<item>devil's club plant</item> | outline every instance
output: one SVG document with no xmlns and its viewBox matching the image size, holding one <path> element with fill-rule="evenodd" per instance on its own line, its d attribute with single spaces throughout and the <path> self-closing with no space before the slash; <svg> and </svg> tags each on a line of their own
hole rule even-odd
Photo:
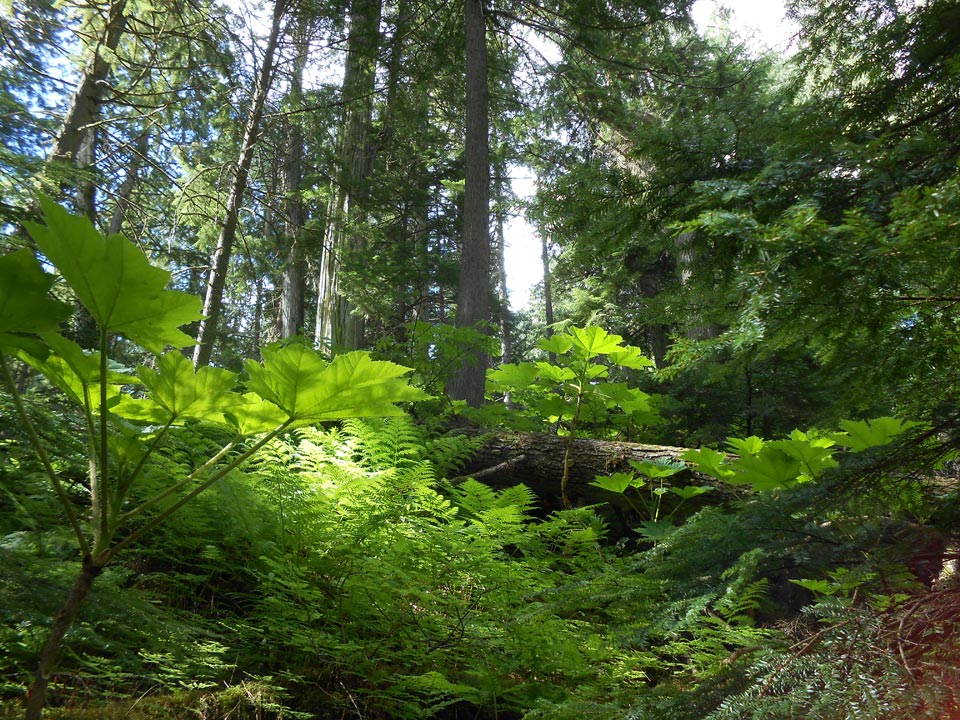
<svg viewBox="0 0 960 720">
<path fill-rule="evenodd" d="M 329 363 L 303 343 L 263 348 L 262 363 L 247 361 L 245 380 L 223 368 L 194 367 L 178 350 L 195 342 L 179 328 L 200 319 L 200 298 L 167 288 L 171 273 L 152 265 L 138 247 L 119 235 L 103 237 L 86 218 L 73 216 L 46 198 L 39 199 L 46 225 L 28 223 L 27 228 L 41 254 L 92 317 L 98 328 L 99 348 L 87 351 L 58 333 L 72 308 L 49 296 L 57 277 L 47 273 L 33 252 L 24 248 L 0 258 L 0 371 L 25 429 L 69 521 L 82 559 L 80 571 L 55 621 L 39 659 L 36 677 L 27 699 L 26 719 L 41 717 L 48 682 L 64 644 L 64 639 L 96 577 L 115 557 L 285 431 L 323 421 L 355 417 L 402 415 L 395 403 L 421 400 L 428 396 L 405 380 L 407 368 L 357 352 L 341 355 Z M 34 367 L 81 408 L 86 426 L 88 458 L 87 496 L 78 499 L 67 491 L 52 463 L 19 393 L 10 365 L 14 357 Z M 232 439 L 203 463 L 149 499 L 135 503 L 129 494 L 165 437 L 186 422 L 213 423 L 232 430 Z M 155 356 L 152 368 L 139 367 L 136 376 L 112 370 L 108 352 L 117 336 Z M 137 388 L 136 398 L 124 390 L 132 386 Z"/>
<path fill-rule="evenodd" d="M 659 421 L 653 397 L 623 381 L 616 381 L 615 376 L 649 368 L 654 364 L 636 347 L 624 344 L 622 336 L 610 334 L 599 326 L 574 327 L 540 340 L 537 347 L 549 354 L 551 361 L 528 362 L 505 364 L 487 373 L 488 392 L 509 398 L 512 404 L 524 409 L 510 414 L 547 423 L 567 436 L 561 491 L 564 507 L 572 507 L 567 491 L 573 440 L 585 430 L 604 433 L 610 430 L 629 438 L 633 429 Z"/>
</svg>

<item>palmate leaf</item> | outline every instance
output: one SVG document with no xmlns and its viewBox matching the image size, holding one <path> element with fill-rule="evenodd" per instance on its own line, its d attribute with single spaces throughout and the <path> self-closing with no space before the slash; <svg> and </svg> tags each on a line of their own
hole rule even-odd
<svg viewBox="0 0 960 720">
<path fill-rule="evenodd" d="M 569 335 L 564 333 L 560 334 L 555 334 L 547 338 L 540 338 L 537 343 L 538 348 L 546 352 L 558 355 L 562 355 L 569 351 L 573 344 Z"/>
<path fill-rule="evenodd" d="M 535 364 L 539 374 L 541 383 L 549 385 L 567 382 L 575 379 L 577 374 L 570 368 L 552 364 L 544 361 L 539 361 Z"/>
<path fill-rule="evenodd" d="M 631 460 L 629 464 L 637 471 L 649 478 L 654 479 L 669 477 L 676 474 L 681 471 L 686 469 L 686 464 L 681 461 L 672 460 L 664 458 L 655 461 L 647 460 L 639 461 L 635 460 Z"/>
<path fill-rule="evenodd" d="M 680 455 L 681 459 L 690 463 L 693 470 L 722 480 L 734 475 L 734 471 L 729 469 L 726 454 L 710 448 L 689 449 Z"/>
<path fill-rule="evenodd" d="M 126 397 L 113 409 L 115 413 L 130 420 L 163 424 L 170 422 L 179 423 L 189 419 L 202 421 L 225 422 L 224 414 L 243 404 L 244 398 L 232 389 L 237 385 L 237 374 L 220 368 L 202 367 L 196 371 L 190 361 L 179 352 L 170 350 L 159 359 L 156 370 L 142 366 L 138 370 L 138 374 L 149 394 L 149 398 L 141 399 Z"/>
<path fill-rule="evenodd" d="M 765 491 L 785 487 L 796 482 L 801 470 L 801 463 L 780 450 L 772 447 L 765 447 L 757 455 L 744 455 L 734 460 L 730 466 L 736 471 L 733 476 L 726 478 L 727 482 L 734 484 L 750 484 L 755 491 Z"/>
<path fill-rule="evenodd" d="M 101 373 L 101 362 L 100 353 L 86 351 L 77 344 L 55 333 L 43 333 L 41 336 L 47 350 L 53 350 L 52 354 L 48 352 L 35 353 L 31 351 L 20 353 L 19 357 L 40 372 L 52 383 L 78 404 L 82 406 L 86 404 L 93 413 L 99 410 L 101 399 L 100 389 Z M 122 386 L 139 384 L 139 380 L 133 376 L 107 369 L 105 378 L 107 407 L 112 408 L 120 398 Z"/>
<path fill-rule="evenodd" d="M 272 431 L 288 422 L 289 418 L 277 405 L 264 399 L 255 393 L 250 392 L 242 395 L 242 403 L 224 412 L 224 419 L 239 435 L 247 437 Z"/>
<path fill-rule="evenodd" d="M 355 417 L 395 416 L 404 414 L 394 403 L 422 401 L 431 397 L 419 389 L 410 385 L 404 377 L 411 369 L 390 362 L 372 360 L 368 353 L 359 351 L 339 355 L 329 364 L 314 350 L 302 344 L 292 344 L 281 347 L 271 346 L 262 349 L 263 364 L 247 360 L 248 388 L 286 413 L 293 427 L 324 421 Z"/>
<path fill-rule="evenodd" d="M 824 470 L 838 466 L 838 462 L 833 457 L 832 448 L 836 443 L 830 438 L 811 436 L 795 429 L 791 434 L 789 439 L 767 442 L 767 447 L 778 449 L 802 463 L 807 470 L 815 476 Z"/>
<path fill-rule="evenodd" d="M 707 486 L 685 486 L 680 488 L 676 487 L 670 487 L 669 491 L 685 501 L 697 496 L 705 494 L 712 491 L 714 488 Z"/>
<path fill-rule="evenodd" d="M 56 278 L 44 272 L 32 252 L 25 248 L 0 257 L 0 348 L 24 348 L 42 354 L 43 346 L 30 336 L 44 332 L 56 332 L 61 322 L 71 314 L 70 306 L 50 298 L 47 294 Z"/>
<path fill-rule="evenodd" d="M 765 442 L 757 436 L 751 436 L 747 438 L 728 438 L 728 445 L 737 453 L 741 455 L 755 455 L 761 452 Z"/>
<path fill-rule="evenodd" d="M 587 357 L 594 357 L 611 354 L 625 349 L 622 344 L 623 338 L 618 335 L 611 335 L 601 327 L 592 325 L 585 328 L 571 327 L 569 333 L 574 348 Z"/>
<path fill-rule="evenodd" d="M 652 360 L 643 355 L 641 349 L 633 346 L 624 346 L 623 349 L 616 350 L 612 352 L 608 353 L 610 361 L 619 366 L 631 369 L 641 369 L 653 366 L 654 364 Z"/>
<path fill-rule="evenodd" d="M 182 347 L 193 344 L 194 340 L 180 330 L 179 326 L 201 319 L 201 298 L 185 293 L 166 289 L 171 273 L 151 265 L 143 252 L 135 245 L 119 235 L 103 237 L 86 217 L 72 215 L 51 200 L 41 196 L 39 201 L 46 221 L 46 226 L 30 222 L 26 226 L 40 250 L 58 270 L 101 328 L 109 332 L 117 333 L 155 353 L 159 353 L 167 346 Z"/>
<path fill-rule="evenodd" d="M 633 486 L 640 487 L 645 483 L 641 480 L 638 480 L 632 473 L 618 472 L 607 476 L 596 476 L 594 480 L 588 484 L 615 493 L 624 493 L 628 488 Z"/>
<path fill-rule="evenodd" d="M 540 371 L 536 364 L 529 362 L 523 362 L 516 364 L 502 364 L 500 367 L 487 372 L 487 379 L 495 389 L 524 390 L 536 381 Z"/>
<path fill-rule="evenodd" d="M 895 438 L 907 431 L 920 425 L 916 422 L 906 421 L 891 417 L 881 417 L 870 420 L 858 421 L 845 420 L 840 422 L 840 426 L 844 432 L 832 435 L 831 439 L 840 445 L 846 446 L 851 452 L 857 452 L 891 443 Z"/>
</svg>

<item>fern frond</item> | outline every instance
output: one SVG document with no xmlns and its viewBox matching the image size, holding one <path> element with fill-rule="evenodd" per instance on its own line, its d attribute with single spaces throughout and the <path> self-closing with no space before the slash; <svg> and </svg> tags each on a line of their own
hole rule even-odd
<svg viewBox="0 0 960 720">
<path fill-rule="evenodd" d="M 531 512 L 536 508 L 538 499 L 535 493 L 528 486 L 520 484 L 502 489 L 498 494 L 496 500 L 497 507 L 515 507 L 523 516 L 528 517 Z"/>
<path fill-rule="evenodd" d="M 485 441 L 483 436 L 469 436 L 461 434 L 447 434 L 427 440 L 425 458 L 434 463 L 440 476 L 447 476 L 461 469 L 466 463 L 483 445 Z"/>
</svg>

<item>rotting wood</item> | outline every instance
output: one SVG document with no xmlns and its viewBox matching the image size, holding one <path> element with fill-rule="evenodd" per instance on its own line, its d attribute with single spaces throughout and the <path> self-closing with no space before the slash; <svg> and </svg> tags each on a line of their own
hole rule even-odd
<svg viewBox="0 0 960 720">
<path fill-rule="evenodd" d="M 461 477 L 474 477 L 496 488 L 522 483 L 533 489 L 548 505 L 560 504 L 560 489 L 567 437 L 542 433 L 499 431 L 484 431 L 466 427 L 460 431 L 467 434 L 482 434 L 488 439 L 461 472 Z M 571 448 L 572 464 L 570 468 L 569 492 L 576 505 L 613 501 L 614 494 L 589 485 L 599 475 L 632 471 L 630 461 L 678 460 L 687 448 L 579 438 L 574 438 Z M 668 485 L 702 485 L 714 488 L 709 502 L 737 497 L 737 489 L 714 478 L 688 470 L 666 480 Z"/>
</svg>

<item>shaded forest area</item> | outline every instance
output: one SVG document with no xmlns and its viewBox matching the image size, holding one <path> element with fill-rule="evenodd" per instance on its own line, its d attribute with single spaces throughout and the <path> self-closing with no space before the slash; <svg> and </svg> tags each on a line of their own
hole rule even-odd
<svg viewBox="0 0 960 720">
<path fill-rule="evenodd" d="M 0 716 L 9 718 L 581 720 L 895 719 L 960 717 L 960 493 L 957 464 L 960 441 L 960 4 L 955 0 L 789 0 L 786 9 L 799 28 L 788 53 L 759 53 L 728 28 L 704 34 L 690 20 L 690 1 L 275 0 L 253 8 L 196 0 L 10 0 L 0 19 Z M 521 212 L 541 236 L 544 279 L 529 309 L 511 309 L 506 289 L 505 225 Z M 521 171 L 537 176 L 535 196 L 516 198 L 509 179 Z"/>
</svg>

